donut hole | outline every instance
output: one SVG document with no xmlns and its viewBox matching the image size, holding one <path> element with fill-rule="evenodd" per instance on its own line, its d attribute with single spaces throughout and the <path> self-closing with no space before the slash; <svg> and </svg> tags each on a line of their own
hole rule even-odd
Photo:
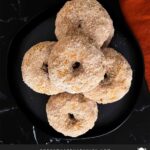
<svg viewBox="0 0 150 150">
<path fill-rule="evenodd" d="M 110 82 L 110 75 L 107 73 L 105 73 L 104 77 L 103 82 L 107 83 Z"/>
<path fill-rule="evenodd" d="M 101 84 L 109 84 L 110 80 L 110 77 L 108 73 L 105 73 L 104 78 L 100 83 Z"/>
<path fill-rule="evenodd" d="M 108 79 L 108 75 L 109 74 L 105 73 L 104 78 L 104 80 Z"/>
<path fill-rule="evenodd" d="M 75 64 L 74 62 L 72 66 L 73 70 L 75 70 L 79 69 L 81 65 L 80 62 L 75 62 Z"/>
<path fill-rule="evenodd" d="M 79 22 L 78 27 L 79 28 L 81 28 L 81 24 Z"/>
<path fill-rule="evenodd" d="M 40 68 L 46 73 L 48 73 L 48 64 L 47 63 L 43 63 L 42 67 Z"/>
<path fill-rule="evenodd" d="M 77 61 L 73 63 L 72 66 L 72 71 L 74 76 L 78 76 L 82 71 L 83 73 L 83 68 L 80 62 Z"/>
<path fill-rule="evenodd" d="M 68 120 L 69 118 L 68 124 L 68 128 L 70 128 L 76 124 L 77 123 L 77 119 L 75 117 L 72 113 L 68 113 Z"/>
<path fill-rule="evenodd" d="M 68 116 L 70 120 L 75 120 L 75 118 L 73 114 L 69 113 L 68 112 Z"/>
<path fill-rule="evenodd" d="M 79 20 L 78 28 L 82 28 L 82 20 Z"/>
<path fill-rule="evenodd" d="M 108 40 L 104 41 L 103 45 L 99 48 L 102 49 L 108 46 L 108 41 L 106 41 Z"/>
<path fill-rule="evenodd" d="M 73 123 L 76 123 L 77 121 L 74 115 L 75 114 L 69 113 L 68 112 L 68 116 L 69 120 Z"/>
</svg>

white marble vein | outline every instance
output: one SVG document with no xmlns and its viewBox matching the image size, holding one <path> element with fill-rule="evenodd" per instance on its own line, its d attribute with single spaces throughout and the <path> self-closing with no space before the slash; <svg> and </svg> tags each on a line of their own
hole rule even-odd
<svg viewBox="0 0 150 150">
<path fill-rule="evenodd" d="M 26 133 L 22 127 L 20 126 L 19 125 L 20 132 L 21 130 L 22 135 L 26 135 Z"/>
<path fill-rule="evenodd" d="M 0 114 L 11 111 L 18 109 L 18 107 L 12 107 L 10 108 L 2 109 L 0 110 Z"/>
<path fill-rule="evenodd" d="M 5 100 L 7 97 L 4 93 L 0 91 L 0 100 Z M 0 35 L 0 39 L 4 38 L 4 36 L 1 37 Z"/>
<path fill-rule="evenodd" d="M 28 17 L 11 17 L 7 19 L 1 19 L 0 17 L 0 23 L 7 23 L 5 24 L 15 21 L 20 21 L 27 22 L 28 21 Z"/>
<path fill-rule="evenodd" d="M 71 141 L 72 140 L 67 140 L 66 142 L 68 145 Z"/>
<path fill-rule="evenodd" d="M 44 143 L 47 145 L 53 143 L 55 141 L 53 139 L 49 139 L 49 142 Z"/>
<path fill-rule="evenodd" d="M 16 12 L 17 10 L 17 8 L 15 4 L 14 3 L 10 3 L 10 5 Z"/>
<path fill-rule="evenodd" d="M 52 143 L 53 143 L 53 139 L 50 139 L 49 142 Z"/>
<path fill-rule="evenodd" d="M 21 17 L 22 16 L 21 13 L 21 1 L 19 0 L 17 0 L 18 12 L 19 16 Z"/>
<path fill-rule="evenodd" d="M 20 16 L 21 14 L 21 1 L 20 0 L 16 0 L 16 2 L 14 3 L 10 3 L 10 5 L 14 10 L 15 11 L 19 13 Z"/>
<path fill-rule="evenodd" d="M 11 17 L 7 19 L 1 19 L 0 17 L 0 23 L 9 23 L 15 20 L 17 18 L 13 17 Z"/>
<path fill-rule="evenodd" d="M 20 21 L 27 22 L 28 21 L 28 17 L 26 16 L 27 17 L 22 16 L 21 11 L 21 1 L 20 0 L 16 0 L 16 3 L 10 3 L 10 5 L 18 14 L 18 16 L 14 17 L 12 17 L 5 19 L 0 18 L 0 23 L 9 23 L 15 21 Z"/>
<path fill-rule="evenodd" d="M 137 112 L 142 112 L 150 108 L 150 105 L 146 105 L 141 108 L 137 109 L 134 110 Z"/>
<path fill-rule="evenodd" d="M 62 141 L 60 140 L 62 139 L 58 138 L 53 139 L 57 142 L 55 143 L 60 143 Z"/>
<path fill-rule="evenodd" d="M 46 145 L 54 143 L 60 143 L 62 142 L 68 144 L 73 140 L 67 140 L 59 138 L 50 138 L 48 142 L 45 143 Z"/>
<path fill-rule="evenodd" d="M 38 144 L 37 136 L 36 133 L 34 125 L 32 128 L 33 134 L 36 144 Z"/>
<path fill-rule="evenodd" d="M 5 142 L 1 140 L 0 139 L 0 144 L 3 144 Z"/>
<path fill-rule="evenodd" d="M 17 0 L 18 7 L 21 7 L 21 0 Z"/>
<path fill-rule="evenodd" d="M 0 35 L 0 39 L 2 39 L 6 37 L 4 35 Z"/>
<path fill-rule="evenodd" d="M 137 140 L 134 134 L 132 133 L 128 136 L 131 138 L 135 141 Z"/>
</svg>

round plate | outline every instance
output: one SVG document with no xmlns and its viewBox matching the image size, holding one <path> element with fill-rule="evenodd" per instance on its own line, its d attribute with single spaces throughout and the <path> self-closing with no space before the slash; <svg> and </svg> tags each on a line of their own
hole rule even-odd
<svg viewBox="0 0 150 150">
<path fill-rule="evenodd" d="M 21 65 L 23 57 L 25 53 L 30 47 L 39 42 L 47 40 L 56 41 L 56 38 L 54 33 L 55 27 L 55 21 L 56 15 L 59 10 L 63 5 L 64 1 L 57 3 L 58 1 L 53 6 L 44 12 L 39 15 L 24 27 L 15 37 L 11 44 L 8 57 L 8 79 L 11 92 L 13 96 L 14 96 L 20 107 L 34 124 L 40 128 L 48 134 L 54 137 L 64 138 L 68 138 L 57 132 L 48 125 L 45 108 L 49 96 L 42 95 L 35 92 L 25 85 L 22 79 L 21 70 Z M 123 123 L 127 118 L 131 112 L 137 100 L 138 94 L 140 90 L 143 77 L 143 60 L 138 46 L 132 35 L 126 26 L 121 16 L 115 13 L 117 8 L 112 9 L 112 4 L 110 8 L 110 0 L 104 0 L 100 2 L 102 2 L 104 6 L 108 11 L 113 19 L 114 23 L 115 31 L 116 29 L 115 35 L 110 45 L 112 47 L 123 54 L 123 56 L 127 59 L 131 66 L 133 70 L 133 79 L 131 87 L 129 92 L 125 95 L 123 99 L 115 103 L 104 105 L 98 105 L 99 111 L 99 115 L 95 125 L 93 129 L 78 138 L 82 138 L 93 137 L 103 135 L 110 132 L 115 129 Z"/>
</svg>

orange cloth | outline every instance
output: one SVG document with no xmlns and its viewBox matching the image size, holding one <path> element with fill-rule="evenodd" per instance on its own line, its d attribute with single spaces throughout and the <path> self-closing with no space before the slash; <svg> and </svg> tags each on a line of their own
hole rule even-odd
<svg viewBox="0 0 150 150">
<path fill-rule="evenodd" d="M 144 56 L 145 66 L 145 75 L 148 85 L 150 91 L 150 0 L 120 0 L 120 4 L 124 15 L 128 24 L 135 35 L 137 39 L 138 40 L 142 50 Z"/>
</svg>

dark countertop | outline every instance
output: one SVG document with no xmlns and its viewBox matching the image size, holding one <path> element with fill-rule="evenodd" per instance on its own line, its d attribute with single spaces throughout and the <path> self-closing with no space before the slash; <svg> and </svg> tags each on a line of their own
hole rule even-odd
<svg viewBox="0 0 150 150">
<path fill-rule="evenodd" d="M 143 83 L 142 94 L 140 94 L 138 103 L 134 110 L 132 115 L 126 123 L 114 132 L 109 134 L 102 137 L 92 139 L 82 140 L 64 140 L 56 138 L 50 138 L 43 132 L 31 123 L 28 119 L 18 107 L 15 102 L 5 96 L 5 88 L 1 88 L 6 85 L 1 81 L 0 95 L 1 99 L 0 100 L 0 144 L 8 143 L 11 144 L 35 144 L 40 143 L 38 144 L 65 143 L 77 143 L 79 144 L 84 143 L 95 144 L 93 143 L 102 144 L 150 144 L 150 97 L 147 93 L 147 89 L 145 81 Z M 1 0 L 0 3 L 0 53 L 1 51 L 0 60 L 3 64 L 3 58 L 2 54 L 8 47 L 9 43 L 17 31 L 34 16 L 41 11 L 46 8 L 50 4 L 50 0 Z M 2 69 L 0 69 L 0 74 L 3 74 Z"/>
</svg>

